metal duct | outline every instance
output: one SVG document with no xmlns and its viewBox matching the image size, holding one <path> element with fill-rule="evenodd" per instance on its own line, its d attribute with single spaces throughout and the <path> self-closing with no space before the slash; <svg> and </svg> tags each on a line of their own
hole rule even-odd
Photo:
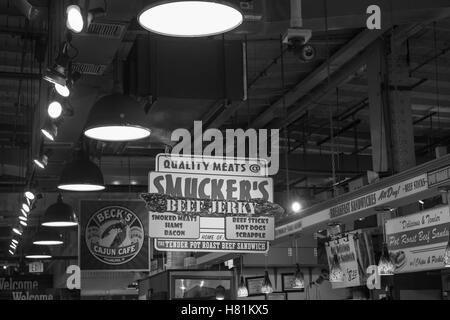
<svg viewBox="0 0 450 320">
<path fill-rule="evenodd" d="M 27 19 L 32 20 L 36 19 L 37 18 L 41 15 L 41 11 L 32 5 L 26 0 L 16 0 L 14 2 L 17 8 Z"/>
</svg>

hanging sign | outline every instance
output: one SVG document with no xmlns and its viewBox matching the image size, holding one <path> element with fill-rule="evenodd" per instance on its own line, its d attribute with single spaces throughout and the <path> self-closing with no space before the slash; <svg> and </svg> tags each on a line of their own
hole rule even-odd
<svg viewBox="0 0 450 320">
<path fill-rule="evenodd" d="M 448 241 L 450 225 L 449 209 L 448 205 L 414 214 L 389 220 L 386 223 L 386 234 L 388 249 L 392 259 L 396 267 L 395 273 L 401 273 L 421 271 L 437 269 L 442 269 L 444 264 L 444 253 Z"/>
<path fill-rule="evenodd" d="M 178 197 L 233 201 L 248 201 L 252 199 L 262 199 L 266 201 L 273 201 L 273 182 L 272 178 L 208 175 L 159 172 L 150 172 L 149 179 L 149 192 L 154 193 L 165 194 Z"/>
<path fill-rule="evenodd" d="M 82 200 L 80 203 L 80 224 L 81 228 L 80 237 L 80 266 L 81 270 L 96 270 L 149 271 L 149 257 L 147 229 L 148 223 L 148 217 L 145 205 L 142 201 L 117 200 L 113 201 Z"/>
<path fill-rule="evenodd" d="M 244 176 L 248 177 L 255 176 L 263 177 L 268 175 L 268 161 L 265 159 L 237 158 L 224 157 L 202 156 L 192 156 L 163 154 L 158 154 L 156 158 L 156 171 L 161 172 L 181 173 L 200 174 L 211 174 L 231 176 Z"/>
<path fill-rule="evenodd" d="M 441 185 L 447 184 L 450 180 L 450 166 L 447 166 L 430 172 L 429 171 L 427 175 L 428 177 L 428 184 L 429 188 L 435 187 Z"/>
<path fill-rule="evenodd" d="M 334 207 L 330 208 L 330 218 L 334 218 L 358 212 L 370 208 L 386 204 L 390 202 L 425 190 L 428 188 L 427 175 L 425 174 L 418 177 L 411 179 L 402 182 L 374 192 L 340 204 Z"/>
<path fill-rule="evenodd" d="M 44 266 L 42 262 L 38 261 L 37 261 L 29 264 L 29 272 L 32 273 L 42 273 L 44 270 Z"/>
<path fill-rule="evenodd" d="M 273 203 L 273 180 L 267 177 L 267 160 L 218 157 L 192 156 L 174 156 L 167 154 L 157 155 L 157 172 L 149 172 L 149 193 L 140 195 L 146 201 L 149 214 L 149 236 L 155 239 L 155 249 L 163 251 L 245 252 L 264 253 L 269 250 L 269 241 L 274 240 L 275 216 L 283 214 L 285 209 Z"/>
<path fill-rule="evenodd" d="M 274 240 L 274 215 L 283 213 L 284 209 L 275 204 L 259 199 L 247 202 L 241 201 L 217 201 L 205 199 L 197 199 L 179 198 L 166 195 L 149 193 L 140 195 L 146 201 L 149 212 L 149 236 L 155 238 L 155 248 L 164 251 L 197 251 L 220 252 L 224 251 L 235 252 L 266 252 L 268 248 L 268 241 Z"/>
<path fill-rule="evenodd" d="M 330 241 L 326 247 L 326 251 L 330 270 L 332 265 L 334 254 L 337 254 L 338 258 L 343 274 L 343 278 L 344 278 L 342 282 L 332 282 L 332 289 L 342 288 L 353 287 L 362 285 L 362 275 L 358 262 L 358 257 L 356 248 L 355 244 L 355 240 L 352 234 L 347 235 L 339 239 Z"/>
<path fill-rule="evenodd" d="M 427 174 L 423 174 L 394 185 L 386 187 L 364 195 L 344 202 L 330 208 L 318 211 L 313 214 L 308 215 L 295 221 L 278 226 L 275 231 L 277 239 L 300 231 L 305 228 L 337 218 L 365 210 L 388 204 L 396 200 L 399 200 L 427 190 L 428 188 Z"/>
</svg>

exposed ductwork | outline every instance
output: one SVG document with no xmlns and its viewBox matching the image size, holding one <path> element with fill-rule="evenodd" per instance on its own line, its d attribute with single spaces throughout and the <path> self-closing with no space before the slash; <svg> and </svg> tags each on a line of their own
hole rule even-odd
<svg viewBox="0 0 450 320">
<path fill-rule="evenodd" d="M 16 6 L 16 7 L 28 20 L 32 21 L 38 19 L 41 15 L 42 17 L 42 10 L 33 6 L 26 0 L 15 0 L 14 2 Z"/>
</svg>

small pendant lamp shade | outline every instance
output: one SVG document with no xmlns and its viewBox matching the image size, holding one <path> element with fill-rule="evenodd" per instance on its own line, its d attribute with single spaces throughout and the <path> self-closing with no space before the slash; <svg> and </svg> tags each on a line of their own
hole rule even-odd
<svg viewBox="0 0 450 320">
<path fill-rule="evenodd" d="M 273 288 L 269 277 L 268 271 L 265 271 L 265 274 L 263 282 L 261 289 L 261 292 L 265 294 L 268 294 L 273 292 Z"/>
<path fill-rule="evenodd" d="M 294 274 L 293 288 L 298 289 L 304 289 L 304 276 L 302 272 L 301 271 L 299 264 L 297 264 L 296 272 Z"/>
<path fill-rule="evenodd" d="M 59 245 L 63 244 L 62 236 L 56 230 L 46 227 L 41 227 L 36 234 L 33 240 L 33 244 L 38 245 Z"/>
<path fill-rule="evenodd" d="M 225 298 L 225 294 L 226 290 L 225 289 L 222 285 L 219 285 L 216 289 L 216 300 L 224 300 Z"/>
<path fill-rule="evenodd" d="M 248 289 L 245 283 L 244 278 L 245 277 L 241 276 L 240 281 L 239 288 L 238 286 L 237 296 L 240 297 L 248 297 Z"/>
<path fill-rule="evenodd" d="M 86 156 L 80 152 L 71 163 L 66 164 L 60 177 L 58 188 L 62 190 L 71 191 L 99 191 L 105 189 L 103 175 L 99 167 Z"/>
<path fill-rule="evenodd" d="M 25 258 L 30 259 L 48 259 L 52 257 L 52 256 L 48 247 L 44 246 L 39 246 L 32 244 L 27 250 L 25 256 Z"/>
<path fill-rule="evenodd" d="M 146 122 L 146 115 L 143 107 L 136 101 L 130 97 L 119 93 L 115 93 L 101 98 L 95 103 L 90 112 L 84 133 L 89 138 L 102 141 L 132 141 L 142 139 L 148 137 L 151 132 L 147 127 Z"/>
<path fill-rule="evenodd" d="M 450 238 L 449 241 L 446 247 L 444 254 L 444 265 L 446 268 L 450 268 Z"/>
<path fill-rule="evenodd" d="M 63 202 L 61 194 L 59 195 L 56 203 L 48 207 L 44 215 L 44 219 L 41 226 L 52 227 L 68 227 L 77 225 L 77 219 L 75 213 L 70 205 Z"/>
<path fill-rule="evenodd" d="M 382 254 L 379 261 L 378 266 L 378 272 L 380 276 L 390 276 L 394 275 L 395 267 L 390 257 L 388 249 L 386 244 L 383 244 Z"/>
</svg>

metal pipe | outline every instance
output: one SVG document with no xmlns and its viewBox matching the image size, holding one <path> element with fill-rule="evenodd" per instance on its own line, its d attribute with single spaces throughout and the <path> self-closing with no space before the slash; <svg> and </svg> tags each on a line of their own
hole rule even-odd
<svg viewBox="0 0 450 320">
<path fill-rule="evenodd" d="M 291 20 L 290 22 L 291 28 L 301 28 L 303 27 L 302 14 L 302 0 L 291 0 L 290 2 L 291 16 Z"/>
<path fill-rule="evenodd" d="M 17 72 L 12 72 L 0 71 L 0 78 L 9 79 L 24 79 L 39 80 L 42 76 L 41 74 L 37 73 Z"/>
</svg>

